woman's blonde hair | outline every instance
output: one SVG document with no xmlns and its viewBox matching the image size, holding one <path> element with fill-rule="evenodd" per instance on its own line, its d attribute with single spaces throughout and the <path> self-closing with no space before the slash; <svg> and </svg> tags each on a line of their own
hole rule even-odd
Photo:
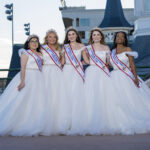
<svg viewBox="0 0 150 150">
<path fill-rule="evenodd" d="M 60 45 L 58 41 L 58 37 L 57 32 L 53 29 L 51 29 L 46 32 L 46 36 L 44 38 L 44 43 L 42 44 L 48 44 L 48 39 L 47 41 L 48 36 L 50 33 L 54 33 L 56 37 L 56 41 L 55 46 L 57 51 L 58 49 L 59 52 L 59 54 L 60 58 L 62 54 L 61 53 L 61 49 Z"/>
<path fill-rule="evenodd" d="M 89 44 L 93 44 L 94 43 L 92 37 L 94 31 L 98 31 L 101 35 L 102 39 L 101 37 L 100 44 L 106 45 L 104 37 L 104 35 L 101 30 L 102 29 L 95 27 L 97 28 L 93 28 L 90 32 L 90 37 L 88 43 Z"/>
</svg>

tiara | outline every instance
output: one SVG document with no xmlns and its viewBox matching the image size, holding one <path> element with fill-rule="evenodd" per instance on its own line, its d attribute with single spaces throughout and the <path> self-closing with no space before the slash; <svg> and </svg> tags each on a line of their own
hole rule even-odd
<svg viewBox="0 0 150 150">
<path fill-rule="evenodd" d="M 91 31 L 97 30 L 101 32 L 102 31 L 101 28 L 97 27 L 94 27 Z"/>
<path fill-rule="evenodd" d="M 33 34 L 29 36 L 27 40 L 27 41 L 31 41 L 29 40 L 33 38 L 38 38 L 39 40 L 39 37 L 37 35 Z"/>
<path fill-rule="evenodd" d="M 47 36 L 49 33 L 55 33 L 58 37 L 56 30 L 52 29 L 49 29 L 46 33 Z"/>
<path fill-rule="evenodd" d="M 70 26 L 66 29 L 66 33 L 67 32 L 72 29 L 77 31 L 77 29 L 75 27 L 71 26 Z"/>
<path fill-rule="evenodd" d="M 119 30 L 115 33 L 122 32 L 123 32 L 127 34 L 128 33 L 123 30 Z"/>
</svg>

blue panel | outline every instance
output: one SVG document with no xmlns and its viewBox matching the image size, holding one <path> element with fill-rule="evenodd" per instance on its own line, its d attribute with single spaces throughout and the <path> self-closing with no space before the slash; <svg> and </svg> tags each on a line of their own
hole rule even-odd
<svg viewBox="0 0 150 150">
<path fill-rule="evenodd" d="M 9 69 L 20 68 L 20 58 L 18 54 L 18 50 L 24 45 L 18 44 L 17 44 L 13 46 L 13 51 L 12 55 Z M 9 79 L 10 78 L 12 78 L 19 72 L 17 71 L 14 72 L 13 70 L 11 73 L 11 70 L 8 74 Z"/>
<path fill-rule="evenodd" d="M 87 18 L 80 18 L 80 24 L 79 22 L 81 28 L 82 25 L 83 26 L 90 26 L 90 20 Z"/>
<path fill-rule="evenodd" d="M 106 5 L 104 17 L 100 25 L 98 26 L 102 28 L 109 27 L 131 27 L 131 26 L 128 22 L 124 16 L 123 10 L 122 8 L 121 1 L 119 0 L 107 0 L 107 4 Z"/>
</svg>

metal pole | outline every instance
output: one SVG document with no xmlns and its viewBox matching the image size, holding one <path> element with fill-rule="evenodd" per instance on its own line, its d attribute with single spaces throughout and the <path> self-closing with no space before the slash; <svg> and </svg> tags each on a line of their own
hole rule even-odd
<svg viewBox="0 0 150 150">
<path fill-rule="evenodd" d="M 29 24 L 29 37 L 30 35 L 30 22 Z"/>
<path fill-rule="evenodd" d="M 14 39 L 14 20 L 13 7 L 13 3 L 12 6 L 12 50 L 13 52 Z"/>
</svg>

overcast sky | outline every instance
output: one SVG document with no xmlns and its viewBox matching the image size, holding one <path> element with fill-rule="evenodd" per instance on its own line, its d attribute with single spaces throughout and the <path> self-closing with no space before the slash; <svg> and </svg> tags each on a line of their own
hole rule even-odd
<svg viewBox="0 0 150 150">
<path fill-rule="evenodd" d="M 14 35 L 15 43 L 24 43 L 27 37 L 25 34 L 24 27 L 24 23 L 26 23 L 30 22 L 31 26 L 31 34 L 33 33 L 38 34 L 42 43 L 45 35 L 45 33 L 48 29 L 53 28 L 57 31 L 59 36 L 60 42 L 62 42 L 64 37 L 64 28 L 62 20 L 61 11 L 60 13 L 59 8 L 61 5 L 60 0 L 0 0 L 0 68 L 8 68 L 11 57 L 12 52 L 11 45 L 11 22 L 6 19 L 7 14 L 6 16 L 5 12 L 6 8 L 4 7 L 6 3 L 7 4 L 13 3 L 14 5 Z M 67 7 L 68 6 L 84 6 L 88 9 L 98 9 L 105 8 L 106 2 L 106 0 L 66 0 Z M 123 8 L 133 8 L 134 6 L 134 0 L 121 0 Z M 2 75 L 1 71 L 0 73 L 0 77 Z"/>
</svg>

